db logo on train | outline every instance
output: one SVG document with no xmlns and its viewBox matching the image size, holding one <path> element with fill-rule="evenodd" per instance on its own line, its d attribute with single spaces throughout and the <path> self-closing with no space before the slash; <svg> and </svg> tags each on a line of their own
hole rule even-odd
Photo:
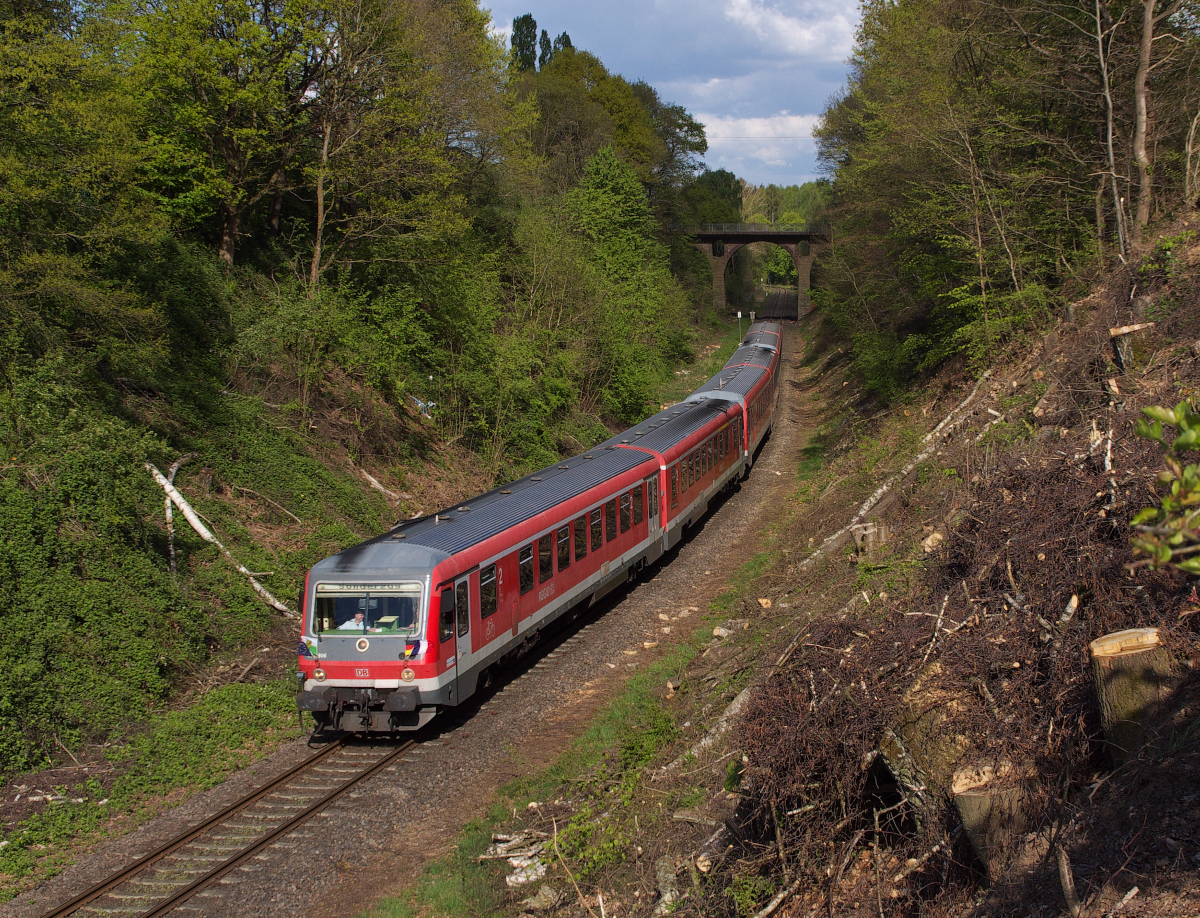
<svg viewBox="0 0 1200 918">
<path fill-rule="evenodd" d="M 368 677 L 369 671 L 365 668 L 359 668 L 355 671 L 356 677 L 363 678 Z"/>
</svg>

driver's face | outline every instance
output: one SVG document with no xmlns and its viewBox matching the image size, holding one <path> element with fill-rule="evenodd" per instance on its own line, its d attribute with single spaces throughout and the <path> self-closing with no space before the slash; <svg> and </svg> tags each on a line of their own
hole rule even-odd
<svg viewBox="0 0 1200 918">
<path fill-rule="evenodd" d="M 362 622 L 365 616 L 363 612 L 355 612 L 355 622 Z"/>
</svg>

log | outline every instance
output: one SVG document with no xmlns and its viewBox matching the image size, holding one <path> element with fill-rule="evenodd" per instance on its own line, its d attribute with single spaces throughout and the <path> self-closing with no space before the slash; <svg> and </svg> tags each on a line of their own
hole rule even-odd
<svg viewBox="0 0 1200 918">
<path fill-rule="evenodd" d="M 943 666 L 936 661 L 924 668 L 905 693 L 896 720 L 885 733 L 877 751 L 912 809 L 912 815 L 919 825 L 936 822 L 940 815 L 939 804 L 949 793 L 955 765 L 967 747 L 967 739 L 948 730 L 946 724 L 961 708 L 962 700 L 941 686 Z"/>
<path fill-rule="evenodd" d="M 1175 681 L 1174 662 L 1169 652 L 1162 646 L 1157 628 L 1138 628 L 1111 633 L 1091 642 L 1092 669 L 1095 689 L 1099 703 L 1102 724 L 1114 766 L 1118 767 L 1137 755 L 1143 743 L 1146 722 L 1173 687 Z"/>
<path fill-rule="evenodd" d="M 955 805 L 973 850 L 990 878 L 996 879 L 1016 838 L 1027 830 L 1030 824 L 1027 789 L 1011 762 L 1003 761 L 994 766 L 961 768 L 954 773 L 951 790 Z"/>
</svg>

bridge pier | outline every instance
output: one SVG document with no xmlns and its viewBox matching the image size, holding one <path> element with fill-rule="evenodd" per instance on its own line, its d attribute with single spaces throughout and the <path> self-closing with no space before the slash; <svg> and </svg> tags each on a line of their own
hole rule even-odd
<svg viewBox="0 0 1200 918">
<path fill-rule="evenodd" d="M 713 273 L 713 307 L 719 314 L 726 310 L 725 272 L 730 258 L 742 247 L 753 242 L 770 242 L 784 248 L 790 255 L 797 270 L 798 286 L 797 316 L 806 312 L 812 307 L 809 295 L 812 262 L 828 240 L 827 231 L 819 227 L 779 226 L 744 224 L 716 224 L 701 226 L 691 231 L 696 238 L 693 245 L 707 256 Z"/>
</svg>

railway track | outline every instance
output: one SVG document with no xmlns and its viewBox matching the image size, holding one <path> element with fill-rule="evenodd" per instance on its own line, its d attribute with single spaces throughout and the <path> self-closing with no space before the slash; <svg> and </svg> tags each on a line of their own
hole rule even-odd
<svg viewBox="0 0 1200 918">
<path fill-rule="evenodd" d="M 184 832 L 44 916 L 50 918 L 77 915 L 140 918 L 156 918 L 179 907 L 338 800 L 357 785 L 397 761 L 417 743 L 413 739 L 381 752 L 378 746 L 359 747 L 341 738 L 231 805 Z"/>
</svg>

